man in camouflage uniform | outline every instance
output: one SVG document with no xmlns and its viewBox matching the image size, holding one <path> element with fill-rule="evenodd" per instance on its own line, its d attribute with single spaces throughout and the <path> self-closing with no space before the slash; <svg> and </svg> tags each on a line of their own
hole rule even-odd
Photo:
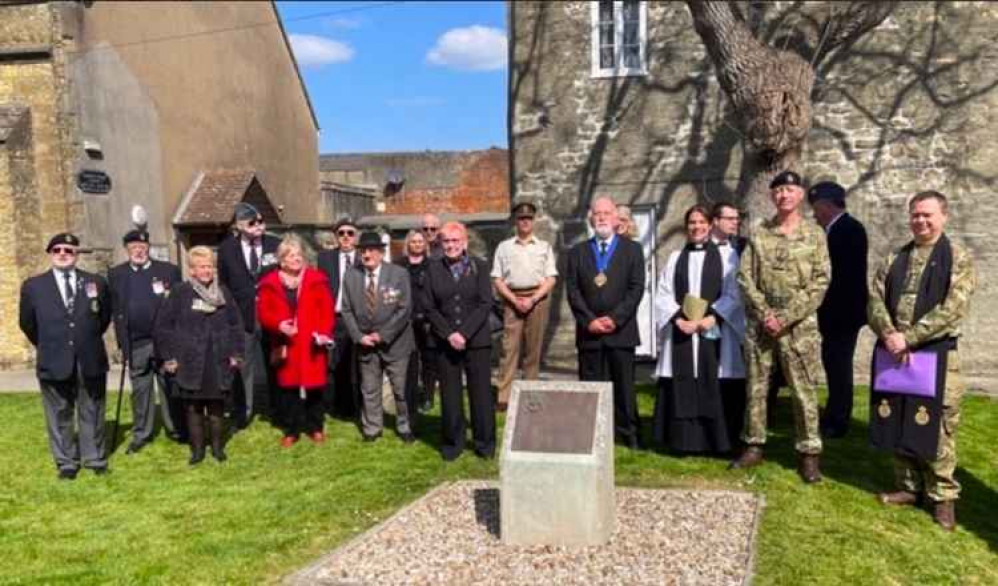
<svg viewBox="0 0 998 586">
<path fill-rule="evenodd" d="M 965 389 L 959 375 L 959 361 L 955 341 L 960 335 L 959 324 L 967 314 L 976 279 L 971 256 L 963 246 L 948 240 L 943 231 L 948 217 L 946 197 L 934 190 L 916 194 L 909 204 L 909 225 L 914 240 L 891 253 L 877 273 L 871 289 L 868 310 L 869 325 L 888 351 L 902 361 L 911 350 L 943 340 L 953 340 L 946 356 L 946 372 L 940 430 L 936 459 L 928 461 L 895 453 L 895 474 L 898 491 L 879 494 L 879 498 L 884 504 L 911 505 L 917 504 L 922 493 L 934 504 L 934 518 L 945 530 L 952 531 L 955 526 L 955 503 L 961 487 L 953 476 L 957 465 L 956 434 L 960 416 L 959 404 Z M 934 267 L 937 261 L 929 262 L 938 243 L 950 248 L 952 261 L 945 298 L 915 320 L 916 302 L 928 279 L 922 278 L 927 265 Z M 889 305 L 888 284 L 892 268 L 899 254 L 910 254 L 893 315 Z"/>
<path fill-rule="evenodd" d="M 830 280 L 830 264 L 824 231 L 802 215 L 803 182 L 799 175 L 791 171 L 783 171 L 770 184 L 772 201 L 777 215 L 763 223 L 754 231 L 741 260 L 738 278 L 746 309 L 747 321 L 745 344 L 748 392 L 745 428 L 742 437 L 747 447 L 740 457 L 731 463 L 731 468 L 749 468 L 762 463 L 767 431 L 767 397 L 774 368 L 778 365 L 792 390 L 796 436 L 795 446 L 800 456 L 798 472 L 806 483 L 820 482 L 819 456 L 822 446 L 819 430 L 819 416 L 816 385 L 822 366 L 820 359 L 820 341 L 816 311 L 823 299 Z"/>
</svg>

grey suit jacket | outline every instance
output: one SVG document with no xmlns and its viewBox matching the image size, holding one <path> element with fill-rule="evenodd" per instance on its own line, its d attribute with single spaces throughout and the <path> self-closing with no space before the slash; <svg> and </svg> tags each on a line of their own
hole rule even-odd
<svg viewBox="0 0 998 586">
<path fill-rule="evenodd" d="M 376 349 L 390 359 L 399 359 L 407 356 L 414 350 L 414 340 L 411 322 L 413 302 L 408 271 L 401 267 L 388 263 L 383 263 L 378 278 L 377 289 L 378 293 L 373 316 L 368 312 L 365 297 L 365 292 L 367 277 L 366 270 L 362 268 L 350 268 L 344 274 L 342 306 L 341 316 L 352 340 L 357 344 L 364 335 L 377 332 L 383 340 Z"/>
</svg>

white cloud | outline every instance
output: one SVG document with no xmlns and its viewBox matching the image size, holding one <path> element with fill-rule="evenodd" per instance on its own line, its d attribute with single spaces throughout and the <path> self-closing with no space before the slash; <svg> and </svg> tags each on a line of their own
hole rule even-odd
<svg viewBox="0 0 998 586">
<path fill-rule="evenodd" d="M 478 25 L 452 29 L 439 36 L 435 45 L 426 55 L 426 61 L 433 65 L 444 66 L 460 70 L 477 71 L 487 71 L 503 69 L 507 61 L 507 37 L 502 29 Z"/>
<path fill-rule="evenodd" d="M 330 64 L 350 61 L 354 57 L 355 51 L 350 45 L 330 38 L 320 36 L 303 34 L 290 34 L 289 40 L 299 65 L 304 68 L 313 67 L 319 67 Z"/>
</svg>

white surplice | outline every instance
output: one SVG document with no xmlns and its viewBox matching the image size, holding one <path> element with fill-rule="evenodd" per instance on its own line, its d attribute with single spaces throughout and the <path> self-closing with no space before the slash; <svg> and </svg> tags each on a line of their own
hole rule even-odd
<svg viewBox="0 0 998 586">
<path fill-rule="evenodd" d="M 720 297 L 713 303 L 714 312 L 722 317 L 720 362 L 718 378 L 733 379 L 745 378 L 745 368 L 742 350 L 745 330 L 745 313 L 736 279 L 740 256 L 729 246 L 719 246 L 719 252 L 721 257 L 723 279 Z M 659 278 L 655 299 L 656 330 L 659 337 L 659 355 L 654 376 L 671 378 L 673 374 L 672 363 L 672 319 L 681 311 L 681 305 L 676 302 L 674 285 L 676 266 L 682 250 L 671 253 Z M 706 255 L 706 251 L 689 251 L 688 270 L 689 295 L 699 296 L 702 272 Z M 694 373 L 698 373 L 697 362 L 700 335 L 693 334 Z"/>
</svg>

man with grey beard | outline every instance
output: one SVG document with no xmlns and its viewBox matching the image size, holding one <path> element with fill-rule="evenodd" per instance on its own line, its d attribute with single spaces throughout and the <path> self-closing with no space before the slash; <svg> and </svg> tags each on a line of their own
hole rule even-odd
<svg viewBox="0 0 998 586">
<path fill-rule="evenodd" d="M 585 381 L 608 381 L 613 383 L 615 411 L 615 431 L 619 441 L 634 449 L 640 448 L 640 425 L 634 388 L 634 366 L 635 348 L 641 343 L 636 318 L 637 309 L 644 292 L 645 268 L 643 250 L 639 243 L 616 235 L 619 219 L 616 205 L 608 196 L 594 198 L 590 206 L 589 221 L 595 233 L 593 237 L 574 246 L 569 252 L 566 273 L 566 294 L 576 322 L 576 343 L 579 353 L 579 379 Z"/>
</svg>

